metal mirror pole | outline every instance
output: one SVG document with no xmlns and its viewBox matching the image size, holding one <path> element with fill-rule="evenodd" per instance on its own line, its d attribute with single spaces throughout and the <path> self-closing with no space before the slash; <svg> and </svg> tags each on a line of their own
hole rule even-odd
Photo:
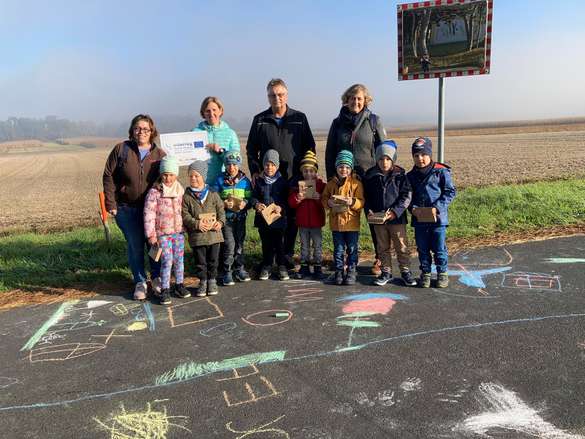
<svg viewBox="0 0 585 439">
<path fill-rule="evenodd" d="M 439 81 L 439 97 L 438 120 L 438 152 L 437 161 L 444 164 L 444 138 L 445 102 L 444 98 L 445 92 L 445 87 L 444 78 L 440 76 Z"/>
</svg>

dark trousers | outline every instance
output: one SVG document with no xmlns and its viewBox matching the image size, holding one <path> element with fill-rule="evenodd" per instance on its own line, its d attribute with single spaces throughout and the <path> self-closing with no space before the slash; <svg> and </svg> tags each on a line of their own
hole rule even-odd
<svg viewBox="0 0 585 439">
<path fill-rule="evenodd" d="M 275 258 L 277 265 L 285 265 L 284 250 L 284 237 L 285 229 L 272 229 L 267 226 L 260 226 L 258 230 L 262 244 L 262 265 L 265 267 L 272 267 Z"/>
<path fill-rule="evenodd" d="M 371 236 L 373 243 L 375 254 L 375 259 L 380 259 L 379 253 L 378 250 L 378 242 L 375 230 L 374 224 L 369 224 L 369 228 L 370 230 Z"/>
<path fill-rule="evenodd" d="M 420 270 L 425 273 L 430 273 L 432 268 L 432 256 L 434 256 L 434 262 L 438 273 L 445 273 L 448 269 L 448 252 L 446 244 L 446 226 L 440 226 L 434 225 L 424 226 L 418 225 L 414 227 L 415 237 L 419 258 L 420 266 Z"/>
<path fill-rule="evenodd" d="M 284 254 L 292 258 L 294 256 L 296 239 L 297 238 L 298 228 L 296 224 L 296 210 L 289 207 L 288 206 L 286 211 L 287 219 L 287 226 L 284 232 Z"/>
<path fill-rule="evenodd" d="M 227 220 L 223 229 L 224 243 L 223 247 L 224 251 L 223 256 L 223 267 L 224 273 L 230 272 L 232 269 L 236 271 L 241 269 L 244 267 L 243 254 L 244 242 L 246 234 L 246 217 L 232 219 L 231 220 Z"/>
<path fill-rule="evenodd" d="M 195 266 L 194 275 L 201 280 L 217 279 L 220 243 L 209 245 L 192 247 Z"/>
</svg>

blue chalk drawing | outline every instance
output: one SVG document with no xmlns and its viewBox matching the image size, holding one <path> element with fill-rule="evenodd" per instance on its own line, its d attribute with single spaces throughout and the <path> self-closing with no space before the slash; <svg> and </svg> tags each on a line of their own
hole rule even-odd
<svg viewBox="0 0 585 439">
<path fill-rule="evenodd" d="M 492 274 L 508 271 L 512 269 L 512 267 L 501 267 L 497 268 L 480 270 L 450 270 L 449 273 L 450 276 L 459 276 L 458 282 L 459 282 L 469 287 L 480 288 L 485 288 L 486 286 L 485 282 L 483 281 L 483 277 Z"/>
</svg>

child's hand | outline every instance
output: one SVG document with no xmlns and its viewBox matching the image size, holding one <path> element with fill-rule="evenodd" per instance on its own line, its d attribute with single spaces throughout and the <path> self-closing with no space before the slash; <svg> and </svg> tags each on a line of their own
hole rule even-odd
<svg viewBox="0 0 585 439">
<path fill-rule="evenodd" d="M 234 204 L 233 200 L 229 199 L 224 201 L 224 207 L 228 209 L 233 209 L 234 205 Z"/>
<path fill-rule="evenodd" d="M 277 204 L 274 208 L 274 212 L 278 214 L 280 214 L 282 210 L 283 209 L 279 206 Z"/>
<path fill-rule="evenodd" d="M 152 246 L 154 246 L 158 244 L 157 238 L 155 237 L 149 237 L 148 239 L 148 243 Z"/>
<path fill-rule="evenodd" d="M 199 221 L 199 230 L 202 232 L 207 232 L 211 229 L 211 225 L 208 223 L 203 221 Z"/>
<path fill-rule="evenodd" d="M 262 212 L 266 207 L 263 203 L 257 203 L 255 207 L 256 211 L 258 212 Z"/>
<path fill-rule="evenodd" d="M 396 214 L 390 209 L 389 208 L 386 212 L 385 217 L 385 221 L 390 220 L 394 220 L 396 218 Z"/>
<path fill-rule="evenodd" d="M 222 226 L 221 222 L 217 221 L 216 221 L 211 228 L 212 230 L 217 231 L 221 230 Z"/>
<path fill-rule="evenodd" d="M 353 198 L 351 197 L 347 197 L 346 201 L 345 199 L 347 206 L 351 206 L 353 203 Z"/>
<path fill-rule="evenodd" d="M 301 192 L 299 191 L 296 196 L 297 197 L 297 201 L 300 202 L 306 198 L 304 192 Z"/>
<path fill-rule="evenodd" d="M 411 212 L 413 216 L 418 218 L 418 208 L 413 208 Z"/>
<path fill-rule="evenodd" d="M 247 202 L 243 200 L 242 200 L 239 205 L 239 209 L 241 210 L 245 209 L 245 208 L 247 204 Z"/>
<path fill-rule="evenodd" d="M 368 210 L 367 217 L 369 220 L 374 214 L 375 213 L 371 210 Z"/>
</svg>

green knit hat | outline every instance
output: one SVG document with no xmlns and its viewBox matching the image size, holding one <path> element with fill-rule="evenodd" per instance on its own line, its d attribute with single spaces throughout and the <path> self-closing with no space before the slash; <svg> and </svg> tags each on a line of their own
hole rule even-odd
<svg viewBox="0 0 585 439">
<path fill-rule="evenodd" d="M 167 155 L 161 158 L 159 171 L 161 175 L 167 173 L 173 174 L 178 176 L 179 172 L 179 165 L 176 157 Z"/>
<path fill-rule="evenodd" d="M 337 155 L 335 162 L 335 166 L 336 168 L 340 166 L 341 165 L 346 165 L 353 169 L 353 165 L 354 159 L 352 152 L 347 150 L 341 150 Z"/>
</svg>

